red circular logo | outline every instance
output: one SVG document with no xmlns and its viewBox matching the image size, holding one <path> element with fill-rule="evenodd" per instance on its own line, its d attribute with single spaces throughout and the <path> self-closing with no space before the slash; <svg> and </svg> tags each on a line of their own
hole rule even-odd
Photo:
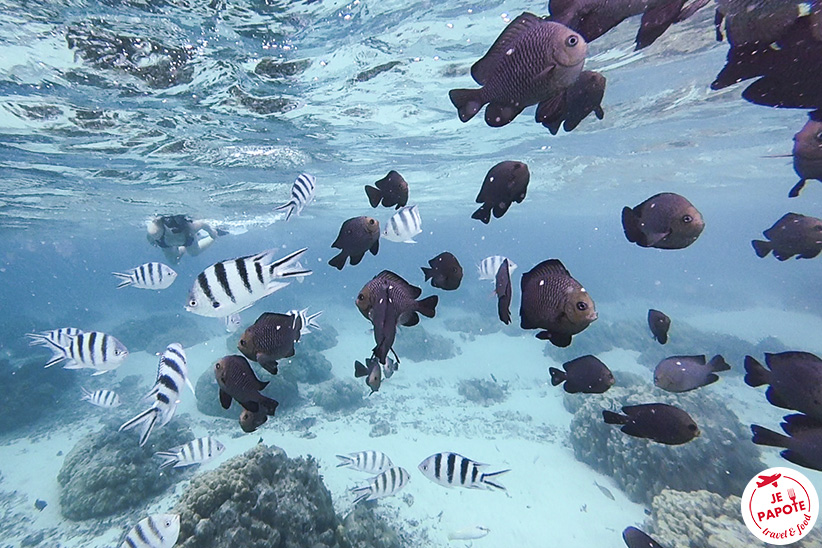
<svg viewBox="0 0 822 548">
<path fill-rule="evenodd" d="M 819 505 L 817 493 L 812 483 L 803 474 L 788 468 L 778 467 L 768 469 L 755 476 L 748 484 L 742 496 L 741 507 L 743 519 L 751 532 L 760 540 L 770 544 L 781 545 L 789 544 L 804 538 L 814 525 L 819 513 Z"/>
</svg>

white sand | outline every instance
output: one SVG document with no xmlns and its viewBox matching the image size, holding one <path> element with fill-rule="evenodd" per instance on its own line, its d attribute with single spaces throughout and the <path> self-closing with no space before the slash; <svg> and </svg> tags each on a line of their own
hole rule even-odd
<svg viewBox="0 0 822 548">
<path fill-rule="evenodd" d="M 326 486 L 331 491 L 338 514 L 347 514 L 354 496 L 347 489 L 367 482 L 369 475 L 336 466 L 336 455 L 368 449 L 380 449 L 411 474 L 411 482 L 397 496 L 377 501 L 378 512 L 413 541 L 408 545 L 463 546 L 467 541 L 447 542 L 448 532 L 479 524 L 492 530 L 484 539 L 472 541 L 474 546 L 596 546 L 600 548 L 622 548 L 621 530 L 646 519 L 643 506 L 630 502 L 611 481 L 576 460 L 566 438 L 572 415 L 562 407 L 562 387 L 550 387 L 547 367 L 556 364 L 542 355 L 543 342 L 535 339 L 533 331 L 512 337 L 500 332 L 467 342 L 443 328 L 439 319 L 422 321 L 427 330 L 454 338 L 463 352 L 452 360 L 416 363 L 404 358 L 398 372 L 358 410 L 329 414 L 309 402 L 313 386 L 301 385 L 301 393 L 308 403 L 298 409 L 284 411 L 252 434 L 243 434 L 236 422 L 203 416 L 196 409 L 194 398 L 186 390 L 177 414 L 188 413 L 196 435 L 216 435 L 227 447 L 226 453 L 199 469 L 208 470 L 254 446 L 261 436 L 266 444 L 281 446 L 290 456 L 311 455 L 318 459 Z M 146 515 L 169 510 L 188 482 L 180 482 L 172 493 L 145 508 L 112 521 L 107 531 L 91 533 L 98 522 L 74 523 L 60 518 L 57 476 L 63 457 L 83 434 L 99 429 L 98 417 L 105 412 L 89 406 L 89 421 L 33 439 L 19 438 L 0 444 L 1 491 L 25 493 L 0 505 L 20 522 L 14 533 L 17 539 L 36 529 L 56 529 L 55 538 L 64 546 L 114 546 L 128 526 Z M 421 460 L 439 451 L 453 451 L 490 465 L 489 471 L 510 468 L 510 472 L 499 477 L 507 492 L 443 488 L 424 477 L 416 468 Z M 353 379 L 353 360 L 366 358 L 374 342 L 367 322 L 354 310 L 332 310 L 320 319 L 338 327 L 339 345 L 325 352 L 337 377 Z M 775 429 L 781 412 L 766 404 L 762 391 L 744 387 L 737 376 L 705 388 L 725 396 L 743 422 L 755 421 Z M 509 397 L 502 403 L 486 407 L 467 401 L 457 391 L 460 379 L 492 378 L 509 387 Z M 186 350 L 193 382 L 227 351 L 223 336 Z M 156 357 L 136 352 L 116 374 L 117 378 L 136 373 L 143 375 L 148 386 L 156 371 Z M 646 369 L 636 364 L 633 352 L 614 350 L 599 357 L 613 369 L 650 375 Z M 755 337 L 774 318 L 772 311 L 744 312 L 745 323 L 734 335 Z M 309 437 L 288 427 L 302 417 L 318 417 Z M 740 326 L 717 313 L 694 325 Z M 374 423 L 386 420 L 394 429 L 391 435 L 369 437 Z M 785 465 L 776 451 L 764 450 L 768 464 Z M 36 497 L 50 502 L 42 513 L 32 507 Z M 822 473 L 802 471 L 822 488 Z M 608 487 L 617 500 L 609 500 L 593 482 Z M 795 324 L 808 319 L 792 316 L 783 321 Z M 355 380 L 366 395 L 370 391 L 360 379 Z"/>
</svg>

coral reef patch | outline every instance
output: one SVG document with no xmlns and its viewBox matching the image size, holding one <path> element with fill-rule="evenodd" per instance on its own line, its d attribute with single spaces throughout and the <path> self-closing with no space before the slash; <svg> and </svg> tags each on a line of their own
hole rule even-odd
<svg viewBox="0 0 822 548">
<path fill-rule="evenodd" d="M 118 432 L 120 421 L 108 420 L 102 430 L 88 435 L 79 440 L 65 458 L 57 478 L 60 487 L 60 512 L 66 519 L 77 520 L 107 517 L 132 508 L 144 506 L 149 499 L 161 494 L 175 482 L 186 476 L 182 472 L 166 473 L 159 469 L 159 460 L 153 457 L 155 451 L 163 451 L 186 443 L 195 437 L 185 422 L 178 416 L 170 423 L 153 431 L 145 446 L 139 447 L 138 435 L 135 431 Z"/>
<path fill-rule="evenodd" d="M 311 457 L 290 458 L 280 449 L 259 444 L 244 454 L 229 460 L 213 471 L 205 472 L 193 480 L 172 511 L 181 515 L 181 531 L 177 546 L 181 548 L 215 548 L 229 546 L 248 548 L 351 548 L 355 547 L 397 548 L 401 546 L 398 535 L 363 505 L 344 522 L 335 513 L 330 494 L 321 479 L 316 461 Z"/>
<path fill-rule="evenodd" d="M 340 379 L 332 379 L 316 388 L 312 397 L 314 404 L 322 407 L 325 411 L 334 412 L 357 409 L 364 404 L 364 392 L 367 388 L 359 383 L 349 379 L 344 380 Z"/>
<path fill-rule="evenodd" d="M 461 351 L 453 340 L 447 337 L 428 332 L 423 326 L 418 325 L 411 328 L 404 328 L 398 329 L 394 349 L 401 359 L 406 358 L 415 362 L 423 361 L 446 360 L 461 354 Z"/>
<path fill-rule="evenodd" d="M 484 379 L 464 379 L 459 382 L 458 391 L 465 399 L 484 406 L 489 406 L 503 401 L 509 396 L 508 386 L 507 382 L 502 384 Z"/>
<path fill-rule="evenodd" d="M 630 499 L 636 502 L 650 503 L 654 496 L 666 488 L 687 491 L 708 488 L 721 496 L 740 495 L 750 478 L 765 468 L 761 461 L 759 448 L 750 442 L 750 431 L 720 399 L 704 391 L 674 394 L 664 392 L 646 383 L 629 387 L 614 387 L 602 395 L 564 394 L 564 403 L 574 414 L 570 427 L 570 439 L 576 458 L 602 473 L 611 476 Z M 626 435 L 618 427 L 604 423 L 602 409 L 618 411 L 623 405 L 632 405 L 652 402 L 666 403 L 677 406 L 689 413 L 701 430 L 701 436 L 683 445 L 670 446 Z"/>
</svg>

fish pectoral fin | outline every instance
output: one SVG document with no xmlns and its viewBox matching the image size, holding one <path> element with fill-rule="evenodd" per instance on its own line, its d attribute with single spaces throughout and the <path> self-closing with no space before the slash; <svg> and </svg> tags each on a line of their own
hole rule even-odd
<svg viewBox="0 0 822 548">
<path fill-rule="evenodd" d="M 231 397 L 228 393 L 221 389 L 220 388 L 219 393 L 220 402 L 223 409 L 229 409 L 231 405 L 232 401 Z"/>
<path fill-rule="evenodd" d="M 409 316 L 407 320 L 406 320 L 401 324 L 404 326 L 410 327 L 418 324 L 420 320 L 419 315 L 417 312 L 412 312 Z"/>
<path fill-rule="evenodd" d="M 684 0 L 675 0 L 648 10 L 642 16 L 640 28 L 636 37 L 636 50 L 642 49 L 650 45 L 666 31 L 668 27 L 679 20 L 680 14 L 683 10 Z"/>
<path fill-rule="evenodd" d="M 668 231 L 661 233 L 651 233 L 645 234 L 645 247 L 653 247 L 666 238 L 671 235 L 672 231 L 668 229 Z"/>
</svg>

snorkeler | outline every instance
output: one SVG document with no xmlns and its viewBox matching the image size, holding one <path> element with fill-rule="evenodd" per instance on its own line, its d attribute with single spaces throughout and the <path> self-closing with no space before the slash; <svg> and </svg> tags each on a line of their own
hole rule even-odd
<svg viewBox="0 0 822 548">
<path fill-rule="evenodd" d="M 169 261 L 177 264 L 184 253 L 188 252 L 191 256 L 196 256 L 213 244 L 218 237 L 228 234 L 225 230 L 215 229 L 204 221 L 195 221 L 185 215 L 163 215 L 154 217 L 147 222 L 147 239 L 153 245 L 161 248 Z M 199 238 L 198 234 L 201 230 L 207 232 L 206 236 Z"/>
</svg>

